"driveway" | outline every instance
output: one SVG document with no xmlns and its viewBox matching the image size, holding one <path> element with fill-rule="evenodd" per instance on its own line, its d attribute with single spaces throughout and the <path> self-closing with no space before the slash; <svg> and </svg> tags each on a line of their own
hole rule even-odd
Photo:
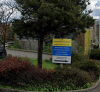
<svg viewBox="0 0 100 92">
<path fill-rule="evenodd" d="M 10 49 L 6 48 L 7 52 L 7 54 L 12 54 L 10 55 L 15 56 L 26 57 L 31 58 L 36 58 L 37 60 L 37 52 L 24 50 L 20 50 Z M 46 60 L 44 59 L 50 59 L 52 56 L 52 54 L 44 53 L 42 55 L 42 59 Z"/>
</svg>

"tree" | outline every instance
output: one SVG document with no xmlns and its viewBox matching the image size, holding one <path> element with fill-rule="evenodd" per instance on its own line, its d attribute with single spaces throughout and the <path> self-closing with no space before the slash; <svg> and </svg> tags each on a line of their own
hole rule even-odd
<svg viewBox="0 0 100 92">
<path fill-rule="evenodd" d="M 87 5 L 89 5 L 89 0 L 16 0 L 16 1 L 19 6 L 18 8 L 22 15 L 23 15 L 20 20 L 14 20 L 13 23 L 13 27 L 15 32 L 21 37 L 22 35 L 30 37 L 34 37 L 34 36 L 38 38 L 39 43 L 38 54 L 38 65 L 41 69 L 42 67 L 42 57 L 43 45 L 43 41 L 45 37 L 46 36 L 52 34 L 59 35 L 59 37 L 65 37 L 70 33 L 75 33 L 75 35 L 79 34 L 81 32 L 85 33 L 85 29 L 86 27 L 88 28 L 94 24 L 93 16 L 92 18 L 89 14 L 93 11 L 89 10 L 85 12 L 83 11 L 85 10 Z M 78 30 L 82 30 L 80 31 L 76 31 L 76 27 Z"/>
<path fill-rule="evenodd" d="M 16 3 L 14 2 L 13 4 L 12 1 L 8 1 L 4 0 L 6 1 L 0 1 L 0 41 L 3 45 L 4 49 L 3 48 L 4 55 L 6 55 L 5 50 L 5 45 L 7 36 L 9 32 L 8 33 L 9 26 L 10 28 L 10 23 L 9 22 L 12 15 L 16 10 L 15 11 L 16 7 Z"/>
</svg>

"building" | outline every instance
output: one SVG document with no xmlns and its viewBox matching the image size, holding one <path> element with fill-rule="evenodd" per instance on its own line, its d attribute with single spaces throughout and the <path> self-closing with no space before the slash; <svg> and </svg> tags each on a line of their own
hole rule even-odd
<svg viewBox="0 0 100 92">
<path fill-rule="evenodd" d="M 93 28 L 93 41 L 95 44 L 99 44 L 99 30 L 100 20 L 95 20 L 95 22 Z"/>
</svg>

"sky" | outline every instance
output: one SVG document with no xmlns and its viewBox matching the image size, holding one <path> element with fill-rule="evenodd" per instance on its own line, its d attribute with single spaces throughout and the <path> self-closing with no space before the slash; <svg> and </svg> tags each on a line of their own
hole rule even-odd
<svg viewBox="0 0 100 92">
<path fill-rule="evenodd" d="M 9 20 L 15 19 L 19 19 L 21 15 L 21 13 L 15 8 L 13 8 L 13 12 L 9 18 L 8 20 L 11 21 Z M 4 8 L 1 9 L 0 7 L 0 12 L 4 11 L 4 16 L 9 16 L 8 15 L 10 11 L 11 14 L 12 10 L 11 8 L 8 4 L 8 6 L 6 5 L 1 6 Z M 3 2 L 9 2 L 12 7 L 13 5 L 16 6 L 16 2 L 15 4 L 14 0 L 0 0 L 0 4 Z M 8 17 L 5 18 L 7 19 Z M 3 9 L 3 10 L 2 11 L 2 9 Z M 1 14 L 2 14 L 2 13 L 1 12 Z M 1 19 L 1 21 L 2 21 L 2 20 Z"/>
<path fill-rule="evenodd" d="M 93 16 L 94 19 L 99 19 L 100 13 L 100 0 L 90 0 L 90 2 L 91 4 L 87 6 L 87 10 L 91 9 L 93 12 L 89 15 Z M 16 10 L 16 12 L 14 12 L 11 16 L 11 18 L 20 18 L 21 14 L 21 13 Z M 3 1 L 14 1 L 12 0 L 0 0 L 0 2 Z"/>
<path fill-rule="evenodd" d="M 91 13 L 91 17 L 92 15 L 94 19 L 99 19 L 100 13 L 100 0 L 90 0 L 90 2 L 91 4 L 87 6 L 87 9 L 91 9 L 93 12 Z"/>
</svg>

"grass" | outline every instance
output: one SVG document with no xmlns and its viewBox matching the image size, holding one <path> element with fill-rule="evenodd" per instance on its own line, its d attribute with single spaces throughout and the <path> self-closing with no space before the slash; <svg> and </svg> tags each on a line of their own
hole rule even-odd
<svg viewBox="0 0 100 92">
<path fill-rule="evenodd" d="M 57 66 L 54 62 L 53 64 L 52 61 L 48 62 L 45 61 L 47 60 L 42 60 L 42 68 L 47 68 L 47 70 L 52 69 L 53 69 Z M 33 65 L 37 66 L 38 60 L 33 58 L 29 58 L 29 60 Z"/>
<path fill-rule="evenodd" d="M 43 51 L 44 52 L 52 53 L 51 49 L 47 46 L 44 46 Z M 6 48 L 17 49 L 19 48 L 15 48 L 14 45 L 11 45 Z M 37 51 L 39 50 L 28 50 L 30 51 Z M 21 49 L 23 50 L 27 50 L 29 49 Z"/>
<path fill-rule="evenodd" d="M 15 48 L 14 45 L 12 45 L 6 48 L 10 48 L 13 49 L 17 49 L 19 48 Z M 31 51 L 38 51 L 36 50 L 29 50 Z M 21 49 L 23 50 L 27 50 L 29 49 Z"/>
</svg>

